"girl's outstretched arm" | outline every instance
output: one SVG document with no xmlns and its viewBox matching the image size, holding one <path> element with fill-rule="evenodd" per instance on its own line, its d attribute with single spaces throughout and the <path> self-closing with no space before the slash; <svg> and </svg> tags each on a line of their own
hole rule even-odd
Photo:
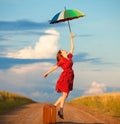
<svg viewBox="0 0 120 124">
<path fill-rule="evenodd" d="M 43 78 L 46 78 L 51 72 L 55 71 L 58 67 L 56 64 L 55 66 L 51 67 L 43 76 Z"/>
<path fill-rule="evenodd" d="M 70 53 L 72 53 L 73 55 L 74 49 L 74 44 L 73 39 L 75 36 L 75 34 L 74 36 L 71 32 L 70 35 Z"/>
</svg>

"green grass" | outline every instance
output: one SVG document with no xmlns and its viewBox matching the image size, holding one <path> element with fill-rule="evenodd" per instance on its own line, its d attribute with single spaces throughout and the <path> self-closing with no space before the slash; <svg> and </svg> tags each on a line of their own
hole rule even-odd
<svg viewBox="0 0 120 124">
<path fill-rule="evenodd" d="M 70 101 L 70 103 L 73 103 L 88 107 L 89 108 L 92 110 L 96 110 L 101 113 L 104 113 L 111 116 L 120 117 L 120 92 L 116 92 L 118 93 L 108 93 L 99 95 L 89 96 L 85 96 L 78 98 L 75 99 Z"/>
<path fill-rule="evenodd" d="M 7 111 L 19 106 L 30 103 L 31 103 L 35 102 L 31 99 L 21 95 L 17 94 L 4 91 L 0 91 L 0 114 L 3 114 L 4 112 L 8 112 Z"/>
</svg>

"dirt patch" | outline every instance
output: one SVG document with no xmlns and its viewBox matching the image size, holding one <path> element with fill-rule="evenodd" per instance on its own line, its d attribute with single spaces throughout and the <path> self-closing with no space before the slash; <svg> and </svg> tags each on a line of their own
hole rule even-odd
<svg viewBox="0 0 120 124">
<path fill-rule="evenodd" d="M 120 118 L 114 118 L 99 114 L 95 112 L 92 112 L 89 110 L 80 106 L 72 104 L 65 104 L 64 115 L 64 120 L 60 119 L 57 115 L 56 122 L 56 124 L 119 124 L 120 120 Z M 25 105 L 15 109 L 3 115 L 0 115 L 0 124 L 43 124 L 43 106 L 49 103 L 32 103 L 34 104 Z"/>
</svg>

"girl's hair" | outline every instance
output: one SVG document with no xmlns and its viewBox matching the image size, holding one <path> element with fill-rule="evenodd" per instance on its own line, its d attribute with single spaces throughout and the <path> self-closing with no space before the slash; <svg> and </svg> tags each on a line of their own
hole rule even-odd
<svg viewBox="0 0 120 124">
<path fill-rule="evenodd" d="M 59 62 L 60 60 L 63 56 L 61 54 L 61 50 L 59 50 L 56 56 L 57 61 Z"/>
</svg>

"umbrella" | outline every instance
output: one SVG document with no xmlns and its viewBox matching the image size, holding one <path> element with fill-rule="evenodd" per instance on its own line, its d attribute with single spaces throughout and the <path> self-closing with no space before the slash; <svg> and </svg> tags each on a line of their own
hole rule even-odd
<svg viewBox="0 0 120 124">
<path fill-rule="evenodd" d="M 51 24 L 57 23 L 61 22 L 68 21 L 69 30 L 71 33 L 71 29 L 69 21 L 70 20 L 76 19 L 82 17 L 86 15 L 82 12 L 78 10 L 74 9 L 67 9 L 67 11 L 65 7 L 65 10 L 58 13 L 53 17 L 50 23 Z"/>
</svg>

